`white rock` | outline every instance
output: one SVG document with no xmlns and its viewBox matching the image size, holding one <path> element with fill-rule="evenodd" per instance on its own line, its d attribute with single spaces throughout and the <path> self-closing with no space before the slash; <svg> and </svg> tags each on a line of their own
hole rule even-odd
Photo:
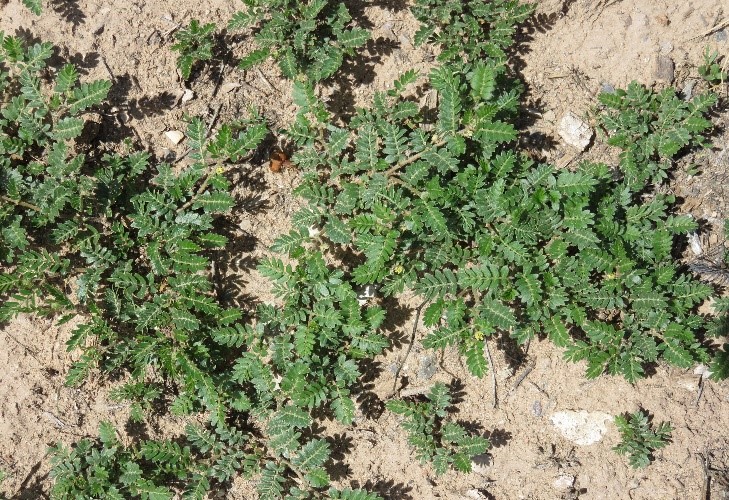
<svg viewBox="0 0 729 500">
<path fill-rule="evenodd" d="M 703 249 L 700 241 L 698 236 L 695 232 L 688 234 L 688 238 L 691 250 L 694 255 L 699 256 L 703 254 Z"/>
<path fill-rule="evenodd" d="M 695 368 L 694 373 L 695 375 L 699 375 L 703 377 L 704 378 L 708 378 L 710 377 L 712 373 L 706 365 L 700 364 Z"/>
<path fill-rule="evenodd" d="M 560 474 L 555 480 L 553 484 L 554 488 L 561 490 L 565 490 L 570 488 L 574 485 L 575 477 L 571 475 L 565 474 Z"/>
<path fill-rule="evenodd" d="M 175 130 L 170 130 L 172 131 L 168 131 L 164 134 L 169 141 L 174 145 L 178 145 L 184 138 L 185 137 L 183 133 L 179 131 Z"/>
<path fill-rule="evenodd" d="M 189 89 L 185 89 L 181 99 L 183 103 L 188 102 L 194 98 L 194 93 L 193 91 Z"/>
<path fill-rule="evenodd" d="M 606 422 L 613 421 L 613 416 L 609 414 L 601 412 L 571 411 L 555 412 L 550 418 L 551 422 L 560 432 L 564 438 L 578 445 L 590 445 L 600 441 L 607 431 Z"/>
<path fill-rule="evenodd" d="M 472 489 L 467 491 L 466 491 L 464 496 L 462 498 L 469 500 L 482 500 L 486 498 L 482 493 L 476 489 Z"/>
<path fill-rule="evenodd" d="M 582 120 L 572 112 L 570 111 L 561 117 L 558 132 L 562 139 L 569 145 L 581 151 L 585 150 L 589 144 L 594 134 L 593 130 Z"/>
</svg>

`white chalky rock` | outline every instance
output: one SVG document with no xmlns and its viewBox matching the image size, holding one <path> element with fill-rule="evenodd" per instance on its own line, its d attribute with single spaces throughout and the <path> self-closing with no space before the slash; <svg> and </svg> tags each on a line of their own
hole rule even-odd
<svg viewBox="0 0 729 500">
<path fill-rule="evenodd" d="M 603 436 L 607 431 L 606 422 L 613 421 L 613 416 L 609 414 L 601 412 L 588 412 L 583 410 L 581 411 L 566 411 L 554 413 L 550 419 L 553 424 L 560 432 L 564 438 L 578 445 L 591 445 L 601 440 Z"/>
<path fill-rule="evenodd" d="M 688 235 L 688 239 L 691 251 L 696 256 L 700 256 L 703 254 L 703 250 L 701 242 L 697 234 L 695 232 Z"/>
<path fill-rule="evenodd" d="M 566 474 L 562 474 L 557 477 L 553 483 L 554 488 L 561 490 L 565 490 L 573 487 L 575 481 L 575 477 L 571 475 Z"/>
<path fill-rule="evenodd" d="M 166 131 L 165 134 L 166 138 L 174 145 L 176 145 L 180 143 L 184 138 L 184 134 L 181 132 L 176 130 Z"/>
<path fill-rule="evenodd" d="M 193 99 L 195 95 L 193 91 L 189 89 L 185 89 L 184 91 L 181 99 L 183 103 L 189 102 Z"/>
<path fill-rule="evenodd" d="M 585 150 L 589 144 L 593 136 L 593 131 L 588 124 L 583 121 L 577 116 L 573 112 L 569 111 L 561 118 L 559 126 L 558 132 L 562 139 L 569 145 L 581 151 Z"/>
<path fill-rule="evenodd" d="M 694 370 L 694 374 L 697 375 L 701 376 L 705 378 L 709 378 L 712 374 L 712 372 L 707 366 L 700 364 Z"/>
</svg>

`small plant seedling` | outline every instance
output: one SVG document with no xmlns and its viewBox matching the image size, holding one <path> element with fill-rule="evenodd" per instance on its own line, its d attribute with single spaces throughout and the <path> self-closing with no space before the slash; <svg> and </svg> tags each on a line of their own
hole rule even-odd
<svg viewBox="0 0 729 500">
<path fill-rule="evenodd" d="M 417 457 L 423 462 L 431 461 L 437 474 L 442 476 L 450 467 L 461 472 L 470 472 L 472 467 L 471 461 L 472 457 L 484 453 L 490 445 L 489 441 L 485 438 L 468 433 L 464 427 L 447 419 L 449 409 L 452 405 L 448 387 L 442 383 L 436 383 L 427 395 L 428 402 L 409 402 L 401 400 L 391 400 L 386 403 L 386 408 L 396 414 L 402 415 L 406 418 L 401 424 L 408 434 L 408 443 L 415 448 Z"/>
<path fill-rule="evenodd" d="M 180 54 L 177 59 L 177 64 L 185 80 L 189 79 L 194 64 L 201 61 L 207 61 L 213 58 L 214 34 L 217 26 L 213 23 L 208 23 L 201 25 L 199 21 L 192 19 L 188 28 L 179 30 L 175 35 L 178 42 L 171 47 Z"/>
<path fill-rule="evenodd" d="M 616 415 L 614 421 L 621 435 L 621 442 L 613 448 L 618 454 L 628 456 L 630 465 L 634 468 L 642 468 L 648 466 L 653 459 L 653 452 L 666 446 L 670 441 L 672 429 L 670 422 L 662 422 L 655 429 L 650 425 L 649 416 L 643 409 L 628 415 Z"/>
<path fill-rule="evenodd" d="M 699 75 L 710 84 L 715 85 L 723 84 L 729 80 L 729 73 L 727 70 L 727 59 L 719 56 L 718 51 L 712 51 L 707 47 L 704 52 L 704 64 L 699 66 L 698 69 Z M 721 64 L 723 58 L 724 64 Z"/>
</svg>

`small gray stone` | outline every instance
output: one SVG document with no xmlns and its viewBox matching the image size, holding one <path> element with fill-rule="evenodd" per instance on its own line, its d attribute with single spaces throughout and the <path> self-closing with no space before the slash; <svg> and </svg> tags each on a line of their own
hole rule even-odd
<svg viewBox="0 0 729 500">
<path fill-rule="evenodd" d="M 610 94 L 614 94 L 616 91 L 615 86 L 609 83 L 602 83 L 601 86 L 601 92 Z"/>
<path fill-rule="evenodd" d="M 532 405 L 532 411 L 533 415 L 537 417 L 541 417 L 543 413 L 541 401 L 539 400 L 535 400 Z"/>
<path fill-rule="evenodd" d="M 693 79 L 688 79 L 685 83 L 683 88 L 681 92 L 684 101 L 690 101 L 692 97 L 694 87 L 697 81 Z"/>
<path fill-rule="evenodd" d="M 428 380 L 434 376 L 437 371 L 438 367 L 435 358 L 430 356 L 423 356 L 420 360 L 420 367 L 418 373 L 418 377 L 423 380 Z"/>
<path fill-rule="evenodd" d="M 672 58 L 666 55 L 658 55 L 656 58 L 654 68 L 654 77 L 658 80 L 663 81 L 669 84 L 673 82 L 675 75 L 675 64 Z"/>
<path fill-rule="evenodd" d="M 721 41 L 719 42 L 726 41 L 729 37 L 729 35 L 725 29 L 721 29 L 723 30 L 720 30 L 715 33 L 715 37 L 716 41 Z"/>
</svg>

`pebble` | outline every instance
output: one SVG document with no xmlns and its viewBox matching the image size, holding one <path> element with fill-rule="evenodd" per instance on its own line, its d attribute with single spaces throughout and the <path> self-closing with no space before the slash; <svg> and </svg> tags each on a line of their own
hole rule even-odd
<svg viewBox="0 0 729 500">
<path fill-rule="evenodd" d="M 654 75 L 655 79 L 671 84 L 673 82 L 675 75 L 675 64 L 672 58 L 666 55 L 658 55 L 655 60 L 654 69 Z"/>
<path fill-rule="evenodd" d="M 532 405 L 532 411 L 533 415 L 537 417 L 541 417 L 543 413 L 541 401 L 539 400 L 535 400 Z"/>
<path fill-rule="evenodd" d="M 178 145 L 184 138 L 184 134 L 180 131 L 176 130 L 170 130 L 172 131 L 168 131 L 164 134 L 169 141 L 174 145 Z"/>
<path fill-rule="evenodd" d="M 727 40 L 729 37 L 729 35 L 725 29 L 721 29 L 723 30 L 720 30 L 715 33 L 715 37 L 716 41 L 722 42 Z"/>
<path fill-rule="evenodd" d="M 669 41 L 662 41 L 659 45 L 659 50 L 661 55 L 666 55 L 670 54 L 673 50 L 674 49 L 673 44 Z"/>
<path fill-rule="evenodd" d="M 616 92 L 615 86 L 609 83 L 602 83 L 601 86 L 601 91 L 602 93 L 613 94 Z"/>
<path fill-rule="evenodd" d="M 589 412 L 584 410 L 578 411 L 569 410 L 555 413 L 550 418 L 551 421 L 564 438 L 578 445 L 584 446 L 593 444 L 599 442 L 607 431 L 606 422 L 610 422 L 614 419 L 612 415 L 602 412 Z"/>
<path fill-rule="evenodd" d="M 571 111 L 567 111 L 560 121 L 558 132 L 561 138 L 569 145 L 581 151 L 585 150 L 589 144 L 594 134 L 593 130 L 587 124 Z"/>
<path fill-rule="evenodd" d="M 707 378 L 710 377 L 712 373 L 706 365 L 700 364 L 695 368 L 694 373 L 695 375 L 699 375 L 705 377 L 703 378 Z"/>
<path fill-rule="evenodd" d="M 428 380 L 434 376 L 438 369 L 435 357 L 429 356 L 422 356 L 420 362 L 420 368 L 418 372 L 418 377 L 423 380 Z"/>
<path fill-rule="evenodd" d="M 688 79 L 685 83 L 683 88 L 681 92 L 683 97 L 684 101 L 690 101 L 692 97 L 694 87 L 697 81 L 693 79 Z"/>
<path fill-rule="evenodd" d="M 695 256 L 701 256 L 703 253 L 703 249 L 699 238 L 697 234 L 695 232 L 688 234 L 688 239 L 690 248 L 692 252 Z"/>
<path fill-rule="evenodd" d="M 699 378 L 694 375 L 687 375 L 689 376 L 684 376 L 678 379 L 676 383 L 680 387 L 689 391 L 694 392 L 698 390 L 699 386 Z"/>
<path fill-rule="evenodd" d="M 194 93 L 193 91 L 189 89 L 185 89 L 182 96 L 181 101 L 184 103 L 189 101 L 193 99 L 194 97 Z"/>
<path fill-rule="evenodd" d="M 561 490 L 566 490 L 573 487 L 575 481 L 575 477 L 571 475 L 567 474 L 562 474 L 557 477 L 553 483 L 554 488 Z"/>
</svg>

